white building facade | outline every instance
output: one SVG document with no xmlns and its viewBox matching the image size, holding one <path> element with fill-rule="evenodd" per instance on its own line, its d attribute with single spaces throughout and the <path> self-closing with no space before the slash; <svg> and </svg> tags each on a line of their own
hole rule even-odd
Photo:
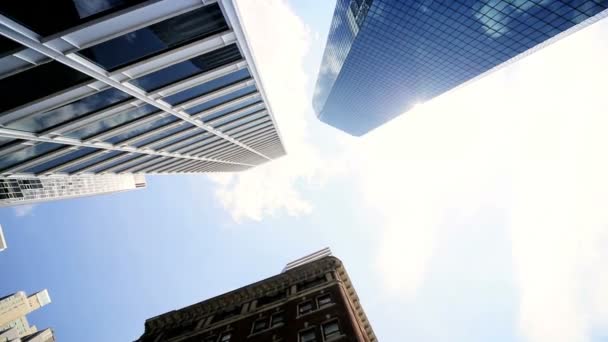
<svg viewBox="0 0 608 342">
<path fill-rule="evenodd" d="M 137 174 L 121 174 L 119 175 L 83 175 L 67 177 L 52 176 L 30 177 L 6 178 L 0 179 L 0 206 L 7 206 L 37 203 L 52 200 L 65 199 L 112 193 L 145 188 L 146 184 L 145 176 Z M 2 243 L 0 238 L 0 251 Z"/>
</svg>

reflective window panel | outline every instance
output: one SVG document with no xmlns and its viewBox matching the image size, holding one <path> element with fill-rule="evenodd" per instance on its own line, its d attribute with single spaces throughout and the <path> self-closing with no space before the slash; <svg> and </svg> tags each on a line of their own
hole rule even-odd
<svg viewBox="0 0 608 342">
<path fill-rule="evenodd" d="M 10 123 L 5 126 L 19 130 L 37 133 L 47 130 L 57 125 L 71 121 L 83 116 L 93 113 L 125 100 L 132 98 L 127 94 L 114 88 L 110 88 L 94 94 L 68 104 L 49 111 L 34 114 Z"/>
<path fill-rule="evenodd" d="M 143 156 L 140 154 L 130 154 L 126 152 L 122 152 L 121 154 L 118 154 L 116 160 L 111 161 L 104 165 L 94 168 L 90 169 L 92 170 L 87 171 L 87 173 L 98 173 L 118 165 L 121 164 L 125 163 L 131 160 Z"/>
<path fill-rule="evenodd" d="M 0 101 L 0 112 L 3 112 L 64 90 L 71 87 L 91 81 L 90 77 L 56 61 L 52 61 L 2 79 L 0 79 L 0 92 L 2 95 L 2 101 Z"/>
<path fill-rule="evenodd" d="M 249 71 L 245 68 L 231 73 L 227 75 L 217 78 L 196 86 L 190 88 L 175 94 L 163 98 L 163 100 L 173 105 L 184 102 L 220 89 L 250 78 Z"/>
<path fill-rule="evenodd" d="M 109 71 L 115 70 L 131 63 L 139 61 L 163 52 L 218 33 L 229 29 L 218 4 L 212 4 L 177 16 L 129 33 L 80 51 L 82 55 Z"/>
<path fill-rule="evenodd" d="M 4 170 L 8 168 L 24 162 L 60 148 L 65 147 L 65 145 L 50 143 L 42 143 L 31 146 L 25 148 L 7 155 L 0 157 L 0 170 Z"/>
<path fill-rule="evenodd" d="M 118 127 L 124 124 L 127 124 L 137 119 L 160 111 L 157 108 L 151 105 L 146 104 L 139 107 L 133 107 L 133 108 L 92 123 L 73 131 L 63 134 L 66 136 L 79 139 L 86 139 L 107 131 L 110 129 Z"/>
<path fill-rule="evenodd" d="M 237 61 L 242 58 L 238 48 L 236 44 L 232 44 L 180 63 L 173 65 L 136 79 L 130 82 L 148 92 L 159 89 L 168 85 L 185 79 L 198 74 L 206 72 Z"/>
<path fill-rule="evenodd" d="M 195 106 L 187 109 L 184 111 L 192 115 L 211 108 L 221 104 L 235 99 L 244 96 L 256 93 L 257 91 L 255 85 L 252 85 L 233 92 L 214 99 Z"/>
<path fill-rule="evenodd" d="M 176 127 L 157 133 L 152 136 L 133 143 L 133 146 L 140 147 L 147 144 L 164 138 L 169 136 L 173 134 L 177 134 L 183 131 L 191 128 L 195 126 L 188 124 L 183 124 Z"/>
<path fill-rule="evenodd" d="M 28 169 L 23 172 L 36 174 L 44 171 L 59 165 L 66 163 L 75 159 L 89 154 L 97 150 L 96 148 L 84 147 L 79 149 L 48 161 Z"/>
<path fill-rule="evenodd" d="M 106 0 L 102 1 L 80 0 L 25 1 L 4 0 L 6 1 L 0 1 L 0 13 L 7 16 L 42 36 L 46 36 L 60 32 L 106 15 L 146 1 L 147 0 Z"/>
<path fill-rule="evenodd" d="M 407 1 L 393 0 L 338 0 L 319 74 L 313 104 L 320 120 L 354 135 L 361 135 L 412 108 L 415 104 L 427 101 L 507 61 L 608 8 L 608 0 L 535 0 L 523 1 L 501 0 L 434 1 L 418 0 Z"/>
<path fill-rule="evenodd" d="M 141 125 L 135 128 L 108 139 L 107 138 L 107 142 L 114 144 L 116 144 L 144 133 L 170 123 L 174 122 L 178 120 L 175 116 L 167 116 Z"/>
<path fill-rule="evenodd" d="M 87 161 L 67 168 L 61 171 L 61 172 L 68 173 L 73 173 L 90 166 L 103 161 L 119 155 L 123 153 L 125 153 L 121 151 L 109 151 L 111 152 L 101 154 Z"/>
<path fill-rule="evenodd" d="M 253 98 L 246 100 L 239 103 L 216 112 L 210 115 L 200 118 L 205 122 L 213 120 L 221 117 L 225 115 L 229 115 L 233 112 L 240 110 L 248 106 L 256 104 L 260 104 L 263 102 L 258 98 Z"/>
</svg>

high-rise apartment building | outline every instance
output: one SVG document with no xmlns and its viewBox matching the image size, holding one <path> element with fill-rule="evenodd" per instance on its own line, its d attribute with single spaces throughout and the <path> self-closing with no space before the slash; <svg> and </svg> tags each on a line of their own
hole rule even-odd
<svg viewBox="0 0 608 342">
<path fill-rule="evenodd" d="M 111 193 L 146 188 L 146 183 L 145 176 L 137 174 L 129 174 L 109 175 L 85 175 L 65 177 L 53 176 L 29 177 L 7 178 L 0 178 L 0 207 L 10 205 L 29 204 L 58 199 L 66 199 L 86 196 Z"/>
<path fill-rule="evenodd" d="M 388 0 L 337 0 L 336 6 L 317 82 L 313 104 L 319 120 L 353 135 L 362 135 L 410 109 L 417 104 L 424 102 L 521 56 L 608 15 L 608 0 L 465 0 L 443 1 L 415 0 L 410 1 Z"/>
<path fill-rule="evenodd" d="M 282 273 L 224 294 L 187 307 L 169 312 L 147 320 L 144 333 L 136 342 L 241 342 L 245 341 L 258 342 L 313 342 L 332 341 L 375 342 L 377 339 L 367 318 L 351 281 L 341 261 L 330 255 L 326 250 L 289 264 Z"/>
<path fill-rule="evenodd" d="M 8 330 L 0 333 L 0 342 L 54 342 L 55 340 L 53 331 L 49 328 L 24 336 L 19 336 L 16 334 L 14 329 Z"/>
<path fill-rule="evenodd" d="M 3 337 L 10 341 L 13 337 L 23 338 L 27 336 L 33 337 L 32 335 L 38 332 L 36 326 L 30 326 L 27 318 L 27 314 L 45 305 L 49 304 L 51 300 L 47 290 L 43 290 L 32 295 L 28 296 L 22 291 L 16 293 L 11 295 L 0 298 L 0 334 L 0 342 L 2 342 Z M 43 334 L 38 334 L 38 336 L 44 336 L 49 334 L 47 333 Z"/>
<path fill-rule="evenodd" d="M 237 5 L 231 0 L 131 0 L 106 2 L 57 0 L 32 3 L 0 1 L 0 92 L 4 95 L 0 105 L 0 178 L 95 175 L 193 173 L 244 170 L 284 155 L 285 151 L 240 20 Z"/>
</svg>

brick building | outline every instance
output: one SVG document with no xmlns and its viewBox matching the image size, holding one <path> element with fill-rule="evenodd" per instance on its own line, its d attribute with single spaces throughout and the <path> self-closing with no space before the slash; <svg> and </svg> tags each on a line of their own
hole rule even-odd
<svg viewBox="0 0 608 342">
<path fill-rule="evenodd" d="M 341 261 L 330 255 L 327 249 L 289 264 L 282 273 L 224 294 L 178 310 L 171 311 L 147 320 L 144 333 L 136 342 L 229 342 L 239 341 L 262 342 L 294 341 L 303 342 L 330 341 L 375 342 L 377 339 L 364 312 L 355 290 Z"/>
</svg>

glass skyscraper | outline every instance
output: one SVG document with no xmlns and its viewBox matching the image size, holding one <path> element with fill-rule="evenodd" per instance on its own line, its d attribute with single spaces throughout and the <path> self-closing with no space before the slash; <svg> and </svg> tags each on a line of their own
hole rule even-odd
<svg viewBox="0 0 608 342">
<path fill-rule="evenodd" d="M 0 136 L 0 178 L 17 178 L 136 174 L 154 174 L 241 171 L 285 155 L 285 150 L 256 68 L 253 54 L 248 45 L 246 34 L 240 23 L 238 8 L 232 0 L 209 1 L 193 0 L 133 0 L 111 1 L 55 0 L 51 1 L 0 1 Z"/>
<path fill-rule="evenodd" d="M 415 104 L 424 102 L 513 59 L 607 15 L 608 0 L 359 0 L 338 0 L 330 30 L 316 86 L 313 105 L 320 120 L 353 135 L 360 136 L 412 108 Z"/>
</svg>

